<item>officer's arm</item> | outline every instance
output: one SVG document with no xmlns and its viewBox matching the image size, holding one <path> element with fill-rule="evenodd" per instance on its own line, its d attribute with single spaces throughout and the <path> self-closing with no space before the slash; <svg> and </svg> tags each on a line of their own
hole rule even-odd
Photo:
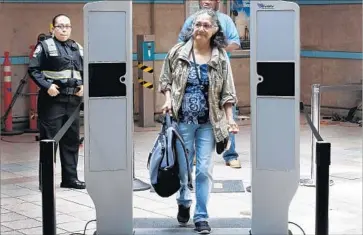
<svg viewBox="0 0 363 235">
<path fill-rule="evenodd" d="M 32 80 L 42 89 L 48 90 L 52 84 L 51 82 L 47 81 L 46 80 L 41 70 L 42 62 L 45 58 L 45 54 L 41 44 L 38 44 L 30 60 L 28 69 L 28 73 Z"/>
</svg>

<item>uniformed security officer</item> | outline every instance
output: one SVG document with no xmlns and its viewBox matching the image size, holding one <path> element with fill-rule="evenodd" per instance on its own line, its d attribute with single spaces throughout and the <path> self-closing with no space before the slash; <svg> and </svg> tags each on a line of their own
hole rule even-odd
<svg viewBox="0 0 363 235">
<path fill-rule="evenodd" d="M 79 180 L 77 174 L 77 170 L 79 146 L 79 105 L 82 101 L 83 91 L 83 47 L 69 38 L 71 33 L 71 25 L 70 18 L 64 14 L 59 14 L 53 18 L 53 37 L 49 38 L 38 43 L 29 64 L 28 72 L 33 81 L 39 86 L 38 103 L 38 115 L 40 136 L 40 140 L 45 139 L 53 139 L 58 132 L 72 114 L 76 111 L 76 116 L 75 120 L 59 141 L 60 156 L 62 172 L 62 178 L 61 187 L 66 188 L 85 189 L 85 183 Z"/>
</svg>

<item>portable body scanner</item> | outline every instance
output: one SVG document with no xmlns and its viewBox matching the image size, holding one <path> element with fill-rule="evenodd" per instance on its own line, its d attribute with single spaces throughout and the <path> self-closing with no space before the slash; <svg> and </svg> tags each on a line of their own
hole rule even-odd
<svg viewBox="0 0 363 235">
<path fill-rule="evenodd" d="M 133 188 L 132 165 L 133 141 L 133 102 L 132 59 L 132 1 L 104 1 L 88 3 L 84 7 L 84 112 L 85 140 L 84 144 L 85 150 L 85 178 L 88 192 L 95 205 L 97 221 L 97 234 L 104 235 L 112 235 L 121 234 L 128 235 L 133 233 Z"/>
<path fill-rule="evenodd" d="M 85 177 L 88 192 L 96 207 L 97 235 L 165 234 L 195 234 L 190 228 L 180 230 L 146 229 L 133 229 L 133 169 L 132 165 L 133 141 L 133 108 L 132 43 L 132 1 L 101 1 L 88 3 L 84 7 L 84 65 L 85 161 Z M 299 111 L 300 89 L 300 17 L 298 5 L 292 2 L 278 1 L 251 1 L 250 32 L 251 45 L 250 62 L 251 123 L 252 127 L 251 142 L 252 184 L 252 221 L 251 228 L 244 228 L 233 234 L 272 235 L 288 235 L 288 213 L 290 204 L 299 184 L 299 135 L 300 119 Z M 231 230 L 225 229 L 221 234 L 231 234 Z M 103 42 L 107 37 L 107 45 Z"/>
<path fill-rule="evenodd" d="M 251 137 L 252 187 L 252 234 L 288 234 L 288 212 L 291 201 L 297 190 L 300 176 L 300 111 L 299 107 L 300 93 L 300 21 L 299 7 L 296 3 L 281 1 L 251 1 L 250 36 L 251 47 L 250 54 L 250 77 L 251 119 L 252 132 Z"/>
</svg>

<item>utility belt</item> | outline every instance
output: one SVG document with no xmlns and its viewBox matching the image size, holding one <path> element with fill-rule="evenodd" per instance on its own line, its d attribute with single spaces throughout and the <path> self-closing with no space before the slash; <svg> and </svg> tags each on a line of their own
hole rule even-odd
<svg viewBox="0 0 363 235">
<path fill-rule="evenodd" d="M 69 78 L 67 79 L 58 79 L 60 80 L 47 79 L 47 81 L 58 86 L 59 87 L 58 89 L 60 93 L 60 94 L 69 95 L 73 95 L 77 93 L 80 89 L 78 86 L 80 85 L 80 80 L 78 79 L 73 78 Z"/>
<path fill-rule="evenodd" d="M 60 88 L 59 90 L 60 94 L 67 95 L 74 95 L 81 89 L 78 87 L 68 87 L 64 88 Z"/>
</svg>

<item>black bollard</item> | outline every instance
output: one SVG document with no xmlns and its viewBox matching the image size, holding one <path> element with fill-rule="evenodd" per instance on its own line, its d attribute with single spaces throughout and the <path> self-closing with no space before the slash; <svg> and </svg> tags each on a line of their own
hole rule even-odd
<svg viewBox="0 0 363 235">
<path fill-rule="evenodd" d="M 328 235 L 329 231 L 329 189 L 330 185 L 329 174 L 329 169 L 331 161 L 331 144 L 327 142 L 319 141 L 316 144 L 316 202 L 315 235 Z"/>
<path fill-rule="evenodd" d="M 41 172 L 41 176 L 42 189 L 41 187 L 42 195 L 42 212 L 43 234 L 46 235 L 56 235 L 56 217 L 55 212 L 56 214 L 55 193 L 55 147 L 56 143 L 55 140 L 40 140 L 40 154 Z"/>
</svg>

